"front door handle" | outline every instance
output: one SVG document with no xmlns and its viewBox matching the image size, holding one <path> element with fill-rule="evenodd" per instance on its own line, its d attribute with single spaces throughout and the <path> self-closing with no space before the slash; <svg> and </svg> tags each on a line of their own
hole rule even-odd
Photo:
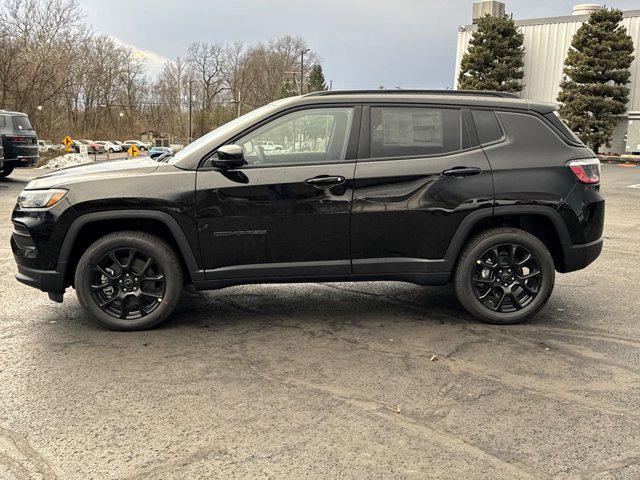
<svg viewBox="0 0 640 480">
<path fill-rule="evenodd" d="M 475 167 L 455 167 L 455 168 L 443 171 L 441 175 L 446 176 L 451 176 L 459 178 L 470 176 L 478 175 L 482 173 L 482 169 Z"/>
<path fill-rule="evenodd" d="M 308 185 L 318 188 L 328 188 L 344 183 L 346 179 L 342 176 L 333 176 L 324 175 L 308 179 L 304 182 Z"/>
</svg>

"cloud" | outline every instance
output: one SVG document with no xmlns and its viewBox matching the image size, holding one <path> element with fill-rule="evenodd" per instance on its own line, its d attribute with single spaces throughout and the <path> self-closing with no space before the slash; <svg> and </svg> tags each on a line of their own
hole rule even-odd
<svg viewBox="0 0 640 480">
<path fill-rule="evenodd" d="M 142 49 L 118 39 L 117 37 L 111 36 L 111 38 L 119 44 L 132 50 L 134 57 L 142 58 L 145 62 L 148 74 L 153 77 L 158 76 L 162 71 L 165 64 L 169 59 L 161 55 L 151 51 Z"/>
</svg>

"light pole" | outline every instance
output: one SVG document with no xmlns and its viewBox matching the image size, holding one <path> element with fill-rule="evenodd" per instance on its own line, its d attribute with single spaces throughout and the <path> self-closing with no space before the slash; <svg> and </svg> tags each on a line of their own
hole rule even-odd
<svg viewBox="0 0 640 480">
<path fill-rule="evenodd" d="M 308 49 L 302 49 L 301 52 L 300 76 L 300 95 L 304 95 L 304 57 L 307 52 L 310 52 L 310 49 L 306 48 Z"/>
<path fill-rule="evenodd" d="M 192 143 L 193 133 L 193 124 L 192 119 L 193 101 L 192 88 L 194 80 L 190 79 L 189 82 L 189 139 L 188 143 Z"/>
</svg>

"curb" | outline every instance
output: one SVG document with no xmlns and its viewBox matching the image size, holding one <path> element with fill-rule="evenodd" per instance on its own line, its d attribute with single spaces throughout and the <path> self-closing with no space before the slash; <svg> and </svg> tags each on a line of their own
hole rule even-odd
<svg viewBox="0 0 640 480">
<path fill-rule="evenodd" d="M 598 155 L 598 157 L 602 163 L 615 164 L 624 164 L 635 165 L 640 166 L 640 156 L 627 157 L 617 156 L 608 156 Z"/>
</svg>

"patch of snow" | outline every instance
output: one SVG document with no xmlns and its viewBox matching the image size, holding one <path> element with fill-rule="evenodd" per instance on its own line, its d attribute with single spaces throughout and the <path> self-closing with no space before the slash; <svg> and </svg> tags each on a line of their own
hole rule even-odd
<svg viewBox="0 0 640 480">
<path fill-rule="evenodd" d="M 77 153 L 69 153 L 64 155 L 57 157 L 51 160 L 45 165 L 39 168 L 42 169 L 56 170 L 69 167 L 85 164 L 94 162 L 88 155 Z"/>
</svg>

